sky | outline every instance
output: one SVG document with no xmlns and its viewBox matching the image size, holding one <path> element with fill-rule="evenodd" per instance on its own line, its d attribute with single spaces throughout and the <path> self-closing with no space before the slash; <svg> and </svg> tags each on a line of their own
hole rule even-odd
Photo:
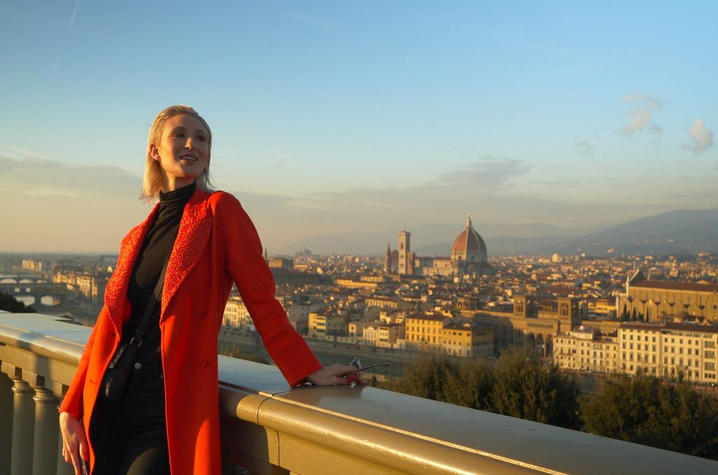
<svg viewBox="0 0 718 475">
<path fill-rule="evenodd" d="M 592 230 L 648 215 L 680 209 L 701 209 L 718 207 L 718 152 L 714 143 L 718 122 L 717 2 L 621 2 L 337 1 L 191 2 L 178 1 L 0 0 L 0 251 L 91 252 L 116 253 L 123 235 L 146 216 L 150 208 L 139 200 L 148 129 L 157 112 L 171 104 L 190 104 L 209 122 L 213 133 L 211 172 L 216 187 L 236 194 L 252 217 L 270 253 L 290 253 L 305 246 L 329 253 L 342 244 L 370 254 L 377 242 L 396 244 L 398 230 L 413 230 L 412 243 L 419 246 L 454 238 L 470 213 L 476 229 L 484 236 L 500 236 L 516 224 L 546 224 L 566 233 Z M 456 229 L 444 238 L 429 229 Z"/>
</svg>

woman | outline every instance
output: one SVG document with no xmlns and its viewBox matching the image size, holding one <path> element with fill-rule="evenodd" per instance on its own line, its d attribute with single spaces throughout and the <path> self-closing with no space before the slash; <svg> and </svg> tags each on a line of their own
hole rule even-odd
<svg viewBox="0 0 718 475">
<path fill-rule="evenodd" d="M 224 306 L 235 282 L 269 353 L 291 386 L 307 381 L 319 385 L 345 384 L 353 366 L 335 365 L 323 368 L 301 337 L 292 328 L 281 305 L 274 298 L 275 285 L 262 254 L 262 247 L 254 226 L 236 198 L 224 192 L 211 192 L 208 177 L 212 133 L 203 118 L 188 106 L 170 106 L 159 113 L 150 130 L 142 195 L 149 200 L 161 198 L 147 218 L 123 239 L 117 265 L 105 291 L 105 303 L 90 336 L 74 378 L 59 409 L 64 458 L 81 474 L 81 459 L 89 461 L 91 473 L 128 473 L 221 474 L 218 403 L 217 342 Z M 109 363 L 119 346 L 135 335 L 136 326 L 149 302 L 165 261 L 166 271 L 161 299 L 154 310 L 122 399 L 116 402 L 103 396 L 100 386 Z"/>
</svg>

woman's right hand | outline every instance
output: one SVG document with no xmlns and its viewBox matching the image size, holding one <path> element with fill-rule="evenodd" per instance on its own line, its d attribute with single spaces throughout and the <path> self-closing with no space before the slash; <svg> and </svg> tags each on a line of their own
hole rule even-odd
<svg viewBox="0 0 718 475">
<path fill-rule="evenodd" d="M 59 423 L 63 441 L 62 452 L 63 457 L 67 463 L 71 463 L 74 467 L 76 475 L 82 474 L 81 462 L 80 457 L 84 460 L 89 460 L 89 449 L 85 432 L 83 427 L 81 421 L 66 412 L 61 412 L 59 416 Z"/>
</svg>

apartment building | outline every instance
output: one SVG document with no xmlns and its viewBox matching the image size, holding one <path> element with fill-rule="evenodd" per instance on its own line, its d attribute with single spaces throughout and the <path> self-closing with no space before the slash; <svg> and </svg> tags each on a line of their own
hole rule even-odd
<svg viewBox="0 0 718 475">
<path fill-rule="evenodd" d="M 658 377 L 681 378 L 693 383 L 712 384 L 718 383 L 716 354 L 718 343 L 718 326 L 701 324 L 668 322 L 658 323 L 624 322 L 618 328 L 615 336 L 602 336 L 598 330 L 585 327 L 580 327 L 566 335 L 561 335 L 554 338 L 553 361 L 561 369 L 596 372 L 614 372 L 632 375 L 645 374 Z"/>
<path fill-rule="evenodd" d="M 237 328 L 253 328 L 252 321 L 249 312 L 240 296 L 231 296 L 228 300 L 225 306 L 223 317 L 222 325 L 225 326 Z"/>
<path fill-rule="evenodd" d="M 621 325 L 618 331 L 620 371 L 629 374 L 646 374 L 664 377 L 682 377 L 689 382 L 702 383 L 717 383 L 716 372 L 716 347 L 718 343 L 718 326 L 689 323 L 646 323 L 628 322 Z"/>
<path fill-rule="evenodd" d="M 434 350 L 442 350 L 442 332 L 444 321 L 447 317 L 439 313 L 425 314 L 415 313 L 406 317 L 405 322 L 405 329 L 407 345 L 417 348 L 422 348 Z"/>
<path fill-rule="evenodd" d="M 553 340 L 553 361 L 560 369 L 605 373 L 613 373 L 617 371 L 618 359 L 618 345 L 616 335 L 602 335 L 599 330 L 585 326 L 581 326 L 565 335 L 556 335 Z"/>
<path fill-rule="evenodd" d="M 449 355 L 468 357 L 484 357 L 493 356 L 494 352 L 494 335 L 493 330 L 489 327 L 481 326 L 474 323 L 449 322 L 444 324 L 441 332 L 441 336 L 443 352 Z"/>
</svg>

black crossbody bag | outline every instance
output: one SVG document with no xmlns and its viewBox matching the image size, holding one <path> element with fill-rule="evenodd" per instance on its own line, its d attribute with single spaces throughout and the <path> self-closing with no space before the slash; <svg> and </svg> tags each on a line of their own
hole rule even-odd
<svg viewBox="0 0 718 475">
<path fill-rule="evenodd" d="M 142 345 L 145 332 L 151 316 L 161 299 L 163 284 L 168 261 L 166 260 L 144 313 L 137 327 L 134 335 L 129 342 L 121 343 L 114 355 L 105 373 L 102 383 L 102 390 L 105 396 L 111 400 L 117 400 L 122 399 L 132 367 L 136 359 L 138 352 Z"/>
</svg>

